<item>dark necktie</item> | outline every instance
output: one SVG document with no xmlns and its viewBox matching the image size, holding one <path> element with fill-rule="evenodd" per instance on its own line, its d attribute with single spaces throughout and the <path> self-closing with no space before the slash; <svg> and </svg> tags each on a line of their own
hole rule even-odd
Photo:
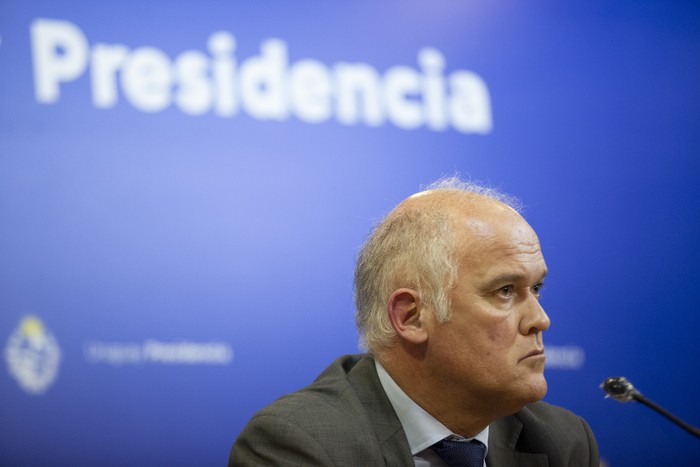
<svg viewBox="0 0 700 467">
<path fill-rule="evenodd" d="M 450 467 L 483 467 L 486 448 L 484 444 L 476 440 L 466 441 L 452 441 L 445 439 L 435 444 L 431 447 L 436 454 Z"/>
</svg>

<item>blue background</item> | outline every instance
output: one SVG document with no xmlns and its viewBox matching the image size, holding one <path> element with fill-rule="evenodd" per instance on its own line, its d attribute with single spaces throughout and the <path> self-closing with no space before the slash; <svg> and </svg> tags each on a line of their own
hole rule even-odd
<svg viewBox="0 0 700 467">
<path fill-rule="evenodd" d="M 517 2 L 513 1 L 199 2 L 65 2 L 1 0 L 0 15 L 0 340 L 3 346 L 24 315 L 37 314 L 57 340 L 63 356 L 58 379 L 43 396 L 26 395 L 3 367 L 0 373 L 0 465 L 223 465 L 236 436 L 254 412 L 284 393 L 308 384 L 335 356 L 356 351 L 351 282 L 356 252 L 373 225 L 396 203 L 438 177 L 458 172 L 515 194 L 527 205 L 526 217 L 539 234 L 550 271 L 543 303 L 554 323 L 545 336 L 546 344 L 582 346 L 587 358 L 580 370 L 548 370 L 548 401 L 566 406 L 589 420 L 608 465 L 689 465 L 700 462 L 700 442 L 643 406 L 604 400 L 598 385 L 606 376 L 625 375 L 649 397 L 696 426 L 700 423 L 699 372 L 700 188 L 700 5 L 694 1 Z M 264 39 L 279 38 L 287 43 L 290 63 L 310 57 L 330 66 L 339 62 L 364 62 L 381 72 L 397 64 L 417 69 L 416 54 L 422 47 L 435 47 L 446 57 L 446 72 L 472 70 L 484 79 L 491 97 L 494 131 L 485 135 L 400 129 L 388 123 L 377 128 L 341 125 L 333 118 L 321 124 L 259 121 L 242 112 L 230 118 L 188 115 L 173 106 L 159 113 L 141 113 L 122 97 L 111 110 L 92 107 L 89 74 L 61 86 L 61 99 L 49 105 L 35 99 L 29 25 L 39 17 L 66 20 L 81 28 L 92 45 L 98 42 L 158 47 L 172 58 L 190 48 L 206 52 L 206 39 L 219 30 L 235 35 L 239 61 L 257 54 Z M 235 356 L 228 366 L 125 365 L 120 367 L 87 363 L 83 353 L 86 341 L 139 342 L 149 339 L 227 342 Z"/>
</svg>

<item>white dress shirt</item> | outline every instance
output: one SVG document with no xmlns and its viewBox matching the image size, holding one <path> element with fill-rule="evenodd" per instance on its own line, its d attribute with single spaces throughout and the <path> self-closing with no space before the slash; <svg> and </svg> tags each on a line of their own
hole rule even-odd
<svg viewBox="0 0 700 467">
<path fill-rule="evenodd" d="M 446 463 L 429 447 L 447 437 L 456 440 L 470 440 L 475 439 L 483 443 L 488 453 L 488 438 L 489 430 L 488 426 L 473 438 L 465 438 L 453 433 L 439 421 L 433 417 L 407 396 L 375 358 L 375 367 L 382 386 L 402 425 L 407 438 L 416 467 L 445 467 Z"/>
</svg>

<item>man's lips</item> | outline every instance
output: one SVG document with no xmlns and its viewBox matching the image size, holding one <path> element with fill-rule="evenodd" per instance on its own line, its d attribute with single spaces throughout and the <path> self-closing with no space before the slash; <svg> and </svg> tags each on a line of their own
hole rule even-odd
<svg viewBox="0 0 700 467">
<path fill-rule="evenodd" d="M 544 349 L 535 349 L 523 357 L 522 357 L 520 361 L 522 361 L 531 358 L 545 358 Z"/>
</svg>

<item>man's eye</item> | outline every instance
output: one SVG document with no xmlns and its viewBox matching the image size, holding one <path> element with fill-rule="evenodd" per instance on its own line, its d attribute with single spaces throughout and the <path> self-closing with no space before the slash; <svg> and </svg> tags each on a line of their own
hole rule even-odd
<svg viewBox="0 0 700 467">
<path fill-rule="evenodd" d="M 542 289 L 543 289 L 544 285 L 543 283 L 537 283 L 539 284 L 535 284 L 532 289 L 535 296 L 538 298 L 540 297 Z"/>
<path fill-rule="evenodd" d="M 510 298 L 513 294 L 514 288 L 512 285 L 507 285 L 509 286 L 505 286 L 498 289 L 498 294 L 502 297 L 506 298 Z"/>
</svg>

